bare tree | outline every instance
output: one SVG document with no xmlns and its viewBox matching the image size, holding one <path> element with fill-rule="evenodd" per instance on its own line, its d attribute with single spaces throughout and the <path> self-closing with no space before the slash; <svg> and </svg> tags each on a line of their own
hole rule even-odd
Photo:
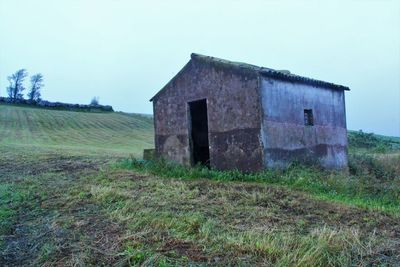
<svg viewBox="0 0 400 267">
<path fill-rule="evenodd" d="M 34 100 L 36 101 L 40 99 L 41 94 L 40 91 L 43 86 L 44 86 L 43 81 L 43 75 L 40 73 L 36 74 L 31 77 L 31 86 L 28 95 L 29 100 L 33 101 Z"/>
<path fill-rule="evenodd" d="M 7 77 L 8 80 L 10 84 L 7 88 L 7 92 L 9 97 L 13 100 L 24 98 L 22 92 L 26 89 L 24 88 L 23 83 L 25 79 L 28 75 L 26 69 L 20 69 L 10 76 Z"/>
</svg>

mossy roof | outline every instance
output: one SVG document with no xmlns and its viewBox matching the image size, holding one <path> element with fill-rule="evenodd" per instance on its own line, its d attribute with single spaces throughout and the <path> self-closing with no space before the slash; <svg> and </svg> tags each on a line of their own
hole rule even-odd
<svg viewBox="0 0 400 267">
<path fill-rule="evenodd" d="M 332 83 L 301 76 L 290 73 L 290 71 L 286 70 L 277 70 L 265 67 L 258 66 L 246 63 L 238 62 L 231 61 L 214 57 L 202 55 L 200 54 L 192 53 L 190 57 L 194 60 L 198 60 L 212 64 L 219 64 L 225 67 L 229 68 L 244 69 L 256 72 L 260 75 L 269 77 L 281 80 L 285 80 L 289 81 L 302 83 L 334 89 L 341 90 L 350 90 L 349 87 Z"/>
<path fill-rule="evenodd" d="M 294 82 L 299 83 L 306 84 L 319 87 L 323 87 L 336 90 L 350 90 L 349 87 L 332 83 L 297 75 L 291 73 L 287 70 L 277 70 L 269 68 L 263 67 L 241 62 L 236 62 L 214 57 L 210 56 L 203 55 L 195 53 L 191 53 L 191 60 L 205 63 L 214 66 L 221 68 L 229 68 L 245 72 L 254 72 L 254 74 L 279 80 Z M 175 78 L 179 76 L 182 71 L 189 65 L 187 64 L 182 70 L 165 85 L 163 89 L 162 89 L 154 96 L 149 101 L 153 101 Z"/>
</svg>

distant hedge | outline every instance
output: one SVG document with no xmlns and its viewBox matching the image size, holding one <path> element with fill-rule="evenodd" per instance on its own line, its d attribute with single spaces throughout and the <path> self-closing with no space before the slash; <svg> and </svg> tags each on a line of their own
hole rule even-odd
<svg viewBox="0 0 400 267">
<path fill-rule="evenodd" d="M 52 102 L 44 100 L 35 101 L 23 99 L 13 99 L 5 97 L 0 97 L 0 103 L 12 104 L 25 105 L 40 107 L 45 108 L 63 110 L 77 111 L 94 112 L 114 112 L 112 106 L 106 105 L 95 105 L 77 104 L 73 104 L 58 102 Z"/>
</svg>

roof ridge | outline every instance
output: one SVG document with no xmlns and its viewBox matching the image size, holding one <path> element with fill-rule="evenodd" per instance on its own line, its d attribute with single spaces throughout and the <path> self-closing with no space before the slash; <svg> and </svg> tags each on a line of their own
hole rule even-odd
<svg viewBox="0 0 400 267">
<path fill-rule="evenodd" d="M 248 63 L 231 61 L 215 57 L 200 54 L 196 53 L 191 53 L 191 60 L 198 60 L 203 61 L 207 63 L 213 64 L 217 63 L 222 64 L 228 67 L 233 67 L 239 69 L 244 69 L 248 71 L 253 72 L 257 75 L 264 76 L 285 81 L 288 81 L 317 86 L 328 88 L 336 90 L 351 90 L 345 86 L 306 77 L 297 75 L 291 73 L 287 70 L 277 70 L 270 68 L 249 64 Z M 159 91 L 159 92 L 150 99 L 152 102 L 167 86 L 169 84 L 175 80 L 189 65 L 191 61 L 190 61 Z"/>
<path fill-rule="evenodd" d="M 302 76 L 294 74 L 287 70 L 278 70 L 261 66 L 259 66 L 242 62 L 237 62 L 215 57 L 200 54 L 196 53 L 191 53 L 191 59 L 196 60 L 201 60 L 212 63 L 213 62 L 224 64 L 228 66 L 232 66 L 240 68 L 242 67 L 249 70 L 253 71 L 260 75 L 278 79 L 285 80 L 313 85 L 317 86 L 326 87 L 333 89 L 340 90 L 350 90 L 349 87 L 333 83 L 315 79 Z"/>
<path fill-rule="evenodd" d="M 208 60 L 222 63 L 231 64 L 240 67 L 242 66 L 252 68 L 255 70 L 265 68 L 260 66 L 259 66 L 243 62 L 240 62 L 228 60 L 216 57 L 204 55 L 196 53 L 192 53 L 190 58 L 195 60 L 198 59 Z"/>
</svg>

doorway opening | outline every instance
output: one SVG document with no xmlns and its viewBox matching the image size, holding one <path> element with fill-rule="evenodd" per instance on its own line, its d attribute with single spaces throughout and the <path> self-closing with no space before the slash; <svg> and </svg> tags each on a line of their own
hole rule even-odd
<svg viewBox="0 0 400 267">
<path fill-rule="evenodd" d="M 190 117 L 189 123 L 190 141 L 192 161 L 194 165 L 199 163 L 208 167 L 210 167 L 209 139 L 208 138 L 208 126 L 207 107 L 207 103 L 206 98 L 202 100 L 194 101 L 188 103 L 189 107 Z"/>
</svg>

